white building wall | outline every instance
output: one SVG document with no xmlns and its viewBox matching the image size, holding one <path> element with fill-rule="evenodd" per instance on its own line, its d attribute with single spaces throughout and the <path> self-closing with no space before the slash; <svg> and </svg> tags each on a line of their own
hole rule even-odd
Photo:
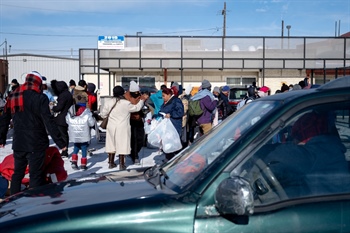
<svg viewBox="0 0 350 233">
<path fill-rule="evenodd" d="M 74 59 L 53 57 L 33 55 L 8 55 L 9 71 L 9 84 L 12 79 L 16 78 L 20 84 L 24 83 L 26 73 L 33 71 L 37 71 L 48 79 L 48 84 L 51 80 L 55 79 L 59 81 L 65 81 L 69 85 L 70 78 L 78 82 L 79 78 L 79 59 Z"/>
</svg>

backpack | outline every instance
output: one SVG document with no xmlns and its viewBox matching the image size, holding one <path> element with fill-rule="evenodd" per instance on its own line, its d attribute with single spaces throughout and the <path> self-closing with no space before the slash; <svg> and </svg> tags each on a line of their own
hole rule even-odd
<svg viewBox="0 0 350 233">
<path fill-rule="evenodd" d="M 198 100 L 189 100 L 188 103 L 188 112 L 190 116 L 199 116 L 203 114 L 203 110 L 201 108 L 200 103 L 200 99 Z"/>
</svg>

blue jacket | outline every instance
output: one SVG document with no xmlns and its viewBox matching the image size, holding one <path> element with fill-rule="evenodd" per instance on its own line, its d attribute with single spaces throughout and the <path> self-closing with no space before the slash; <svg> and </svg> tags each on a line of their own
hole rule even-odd
<svg viewBox="0 0 350 233">
<path fill-rule="evenodd" d="M 163 102 L 164 102 L 162 96 L 162 90 L 160 90 L 156 93 L 151 95 L 150 98 L 150 99 L 153 103 L 155 107 L 154 112 L 154 114 L 158 114 L 159 111 L 161 106 L 162 106 Z"/>
<path fill-rule="evenodd" d="M 159 112 L 165 113 L 165 114 L 169 113 L 171 117 L 170 119 L 176 129 L 179 134 L 180 135 L 181 135 L 182 125 L 182 118 L 184 114 L 184 107 L 182 102 L 178 97 L 174 96 L 172 96 L 170 100 L 166 103 L 165 104 L 163 103 L 161 107 Z"/>
</svg>

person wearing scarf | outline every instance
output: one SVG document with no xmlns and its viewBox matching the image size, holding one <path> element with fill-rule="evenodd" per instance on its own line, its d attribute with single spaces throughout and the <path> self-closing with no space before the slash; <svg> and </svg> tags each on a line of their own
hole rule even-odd
<svg viewBox="0 0 350 233">
<path fill-rule="evenodd" d="M 192 100 L 200 100 L 200 104 L 203 111 L 203 113 L 196 121 L 200 128 L 201 134 L 207 134 L 212 128 L 212 118 L 213 114 L 217 107 L 218 99 L 212 94 L 211 89 L 211 84 L 208 80 L 204 80 L 202 81 L 201 90 L 190 99 Z"/>
<path fill-rule="evenodd" d="M 65 144 L 61 137 L 56 125 L 51 116 L 49 105 L 49 101 L 46 95 L 42 93 L 41 87 L 42 83 L 42 76 L 37 72 L 34 71 L 26 75 L 25 83 L 21 85 L 8 95 L 8 100 L 5 106 L 4 113 L 1 117 L 0 122 L 0 148 L 5 146 L 8 127 L 12 118 L 13 123 L 13 141 L 12 148 L 14 153 L 15 167 L 10 190 L 13 195 L 21 190 L 21 182 L 25 174 L 25 168 L 29 165 L 30 180 L 29 187 L 34 188 L 45 184 L 46 175 L 43 168 L 45 157 L 45 152 L 49 145 L 48 131 L 52 138 L 59 148 L 66 149 Z"/>
</svg>

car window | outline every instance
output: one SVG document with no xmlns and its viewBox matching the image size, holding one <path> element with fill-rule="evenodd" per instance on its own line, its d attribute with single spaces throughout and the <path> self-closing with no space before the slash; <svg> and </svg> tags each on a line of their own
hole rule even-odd
<svg viewBox="0 0 350 233">
<path fill-rule="evenodd" d="M 337 103 L 320 105 L 305 109 L 295 114 L 286 122 L 285 126 L 272 133 L 252 154 L 233 171 L 231 175 L 243 177 L 248 180 L 254 192 L 255 206 L 268 205 L 284 200 L 326 196 L 339 194 L 350 193 L 350 139 L 349 102 Z"/>
<path fill-rule="evenodd" d="M 164 171 L 169 175 L 168 184 L 170 182 L 180 189 L 184 187 L 191 182 L 195 180 L 198 175 L 210 164 L 216 159 L 229 147 L 233 144 L 254 125 L 261 120 L 275 107 L 281 103 L 277 101 L 265 101 L 257 104 L 247 105 L 245 111 L 240 111 L 236 113 L 234 118 L 230 117 L 226 119 L 216 128 L 209 134 L 201 137 L 198 142 L 185 150 L 181 151 L 179 155 L 172 161 L 163 167 Z"/>
<path fill-rule="evenodd" d="M 231 89 L 230 90 L 229 99 L 242 99 L 247 96 L 247 88 L 243 89 L 233 88 Z"/>
</svg>

